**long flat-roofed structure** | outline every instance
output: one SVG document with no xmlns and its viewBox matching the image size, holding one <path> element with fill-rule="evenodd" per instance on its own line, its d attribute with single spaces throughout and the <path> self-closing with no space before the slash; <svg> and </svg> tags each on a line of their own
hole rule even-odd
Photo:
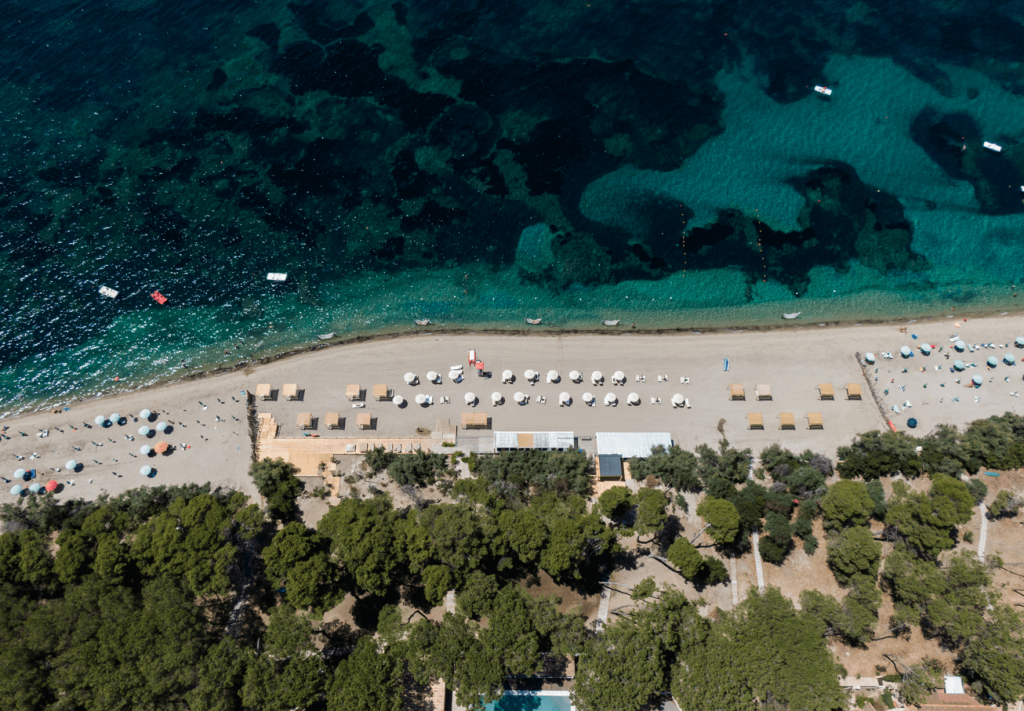
<svg viewBox="0 0 1024 711">
<path fill-rule="evenodd" d="M 660 445 L 666 448 L 672 445 L 672 439 L 670 433 L 666 432 L 599 432 L 595 435 L 598 455 L 618 455 L 625 458 L 650 456 L 652 447 Z"/>
<path fill-rule="evenodd" d="M 496 450 L 534 449 L 543 450 L 566 450 L 575 448 L 575 438 L 573 432 L 558 431 L 540 432 L 519 432 L 498 431 L 494 433 L 494 446 Z"/>
</svg>

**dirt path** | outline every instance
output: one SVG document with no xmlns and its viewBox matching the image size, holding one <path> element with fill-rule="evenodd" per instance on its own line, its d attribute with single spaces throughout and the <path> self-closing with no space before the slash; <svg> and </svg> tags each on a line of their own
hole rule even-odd
<svg viewBox="0 0 1024 711">
<path fill-rule="evenodd" d="M 758 588 L 759 593 L 763 593 L 765 588 L 762 560 L 759 551 L 759 533 L 755 527 L 752 532 L 753 540 L 753 545 L 752 543 Z"/>
<path fill-rule="evenodd" d="M 980 562 L 985 562 L 984 553 L 987 540 L 987 508 L 984 503 L 979 503 L 979 509 L 981 517 L 980 530 L 977 548 L 977 556 Z"/>
</svg>

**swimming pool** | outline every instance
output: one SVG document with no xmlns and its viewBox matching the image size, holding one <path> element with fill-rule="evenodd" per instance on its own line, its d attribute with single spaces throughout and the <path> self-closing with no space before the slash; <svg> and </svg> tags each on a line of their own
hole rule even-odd
<svg viewBox="0 0 1024 711">
<path fill-rule="evenodd" d="M 569 692 L 561 691 L 508 691 L 498 700 L 486 705 L 486 711 L 574 711 L 574 707 L 570 704 Z"/>
</svg>

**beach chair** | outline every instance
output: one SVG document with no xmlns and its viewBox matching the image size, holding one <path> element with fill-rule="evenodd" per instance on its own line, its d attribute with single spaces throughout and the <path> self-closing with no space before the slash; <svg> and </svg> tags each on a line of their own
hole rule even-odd
<svg viewBox="0 0 1024 711">
<path fill-rule="evenodd" d="M 377 384 L 373 386 L 373 398 L 377 401 L 391 400 L 389 388 L 386 384 Z"/>
<path fill-rule="evenodd" d="M 790 412 L 786 412 L 779 415 L 780 421 L 780 429 L 785 430 L 796 430 L 795 423 L 794 414 Z"/>
<path fill-rule="evenodd" d="M 346 387 L 346 398 L 350 401 L 363 400 L 363 392 L 360 385 L 356 384 L 348 384 Z"/>
<path fill-rule="evenodd" d="M 821 413 L 808 413 L 807 417 L 809 429 L 823 429 L 823 424 L 822 417 Z"/>
<path fill-rule="evenodd" d="M 339 413 L 331 413 L 329 412 L 325 414 L 324 422 L 326 429 L 341 429 L 341 422 Z"/>
<path fill-rule="evenodd" d="M 741 401 L 745 400 L 745 392 L 743 386 L 740 384 L 729 384 L 730 395 L 730 399 L 734 401 L 738 400 Z"/>
<path fill-rule="evenodd" d="M 834 400 L 834 393 L 833 386 L 829 383 L 822 383 L 818 385 L 819 392 L 819 396 L 820 400 Z"/>
<path fill-rule="evenodd" d="M 751 430 L 762 430 L 764 429 L 762 413 L 747 413 L 748 421 L 748 428 Z"/>
<path fill-rule="evenodd" d="M 299 390 L 297 384 L 285 384 L 282 388 L 282 395 L 285 400 L 299 400 Z"/>
<path fill-rule="evenodd" d="M 402 444 L 396 444 L 395 447 L 395 452 L 397 453 L 401 453 L 403 452 L 403 448 Z"/>
<path fill-rule="evenodd" d="M 272 397 L 272 386 L 269 384 L 258 384 L 255 393 L 256 398 L 260 400 L 270 400 Z"/>
<path fill-rule="evenodd" d="M 769 401 L 772 400 L 772 394 L 770 384 L 758 384 L 755 388 L 755 396 L 757 400 L 765 400 Z"/>
<path fill-rule="evenodd" d="M 862 394 L 861 387 L 859 384 L 851 383 L 846 386 L 848 400 L 862 400 Z"/>
<path fill-rule="evenodd" d="M 297 418 L 297 427 L 302 430 L 309 429 L 313 429 L 313 421 L 311 413 L 300 413 Z"/>
</svg>

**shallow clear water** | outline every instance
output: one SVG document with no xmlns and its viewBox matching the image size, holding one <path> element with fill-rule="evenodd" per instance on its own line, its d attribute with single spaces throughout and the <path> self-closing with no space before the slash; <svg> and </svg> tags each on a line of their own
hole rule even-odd
<svg viewBox="0 0 1024 711">
<path fill-rule="evenodd" d="M 1024 79 L 1018 59 L 1024 46 L 1022 2 L 926 3 L 609 2 L 572 5 L 530 2 L 114 2 L 91 4 L 45 1 L 6 7 L 0 22 L 5 51 L 0 57 L 0 415 L 116 388 L 138 386 L 309 344 L 324 331 L 348 337 L 413 330 L 413 318 L 431 318 L 433 328 L 521 329 L 524 317 L 543 318 L 540 329 L 593 329 L 606 317 L 640 329 L 775 325 L 784 311 L 818 322 L 1017 310 L 1016 286 L 1024 277 Z M 97 294 L 101 284 L 122 292 L 113 302 Z M 268 271 L 288 272 L 286 284 L 267 282 Z M 170 299 L 161 307 L 147 295 L 155 289 Z M 817 83 L 833 88 L 830 99 L 812 91 Z M 983 149 L 982 140 L 1000 143 L 1001 154 Z"/>
</svg>

